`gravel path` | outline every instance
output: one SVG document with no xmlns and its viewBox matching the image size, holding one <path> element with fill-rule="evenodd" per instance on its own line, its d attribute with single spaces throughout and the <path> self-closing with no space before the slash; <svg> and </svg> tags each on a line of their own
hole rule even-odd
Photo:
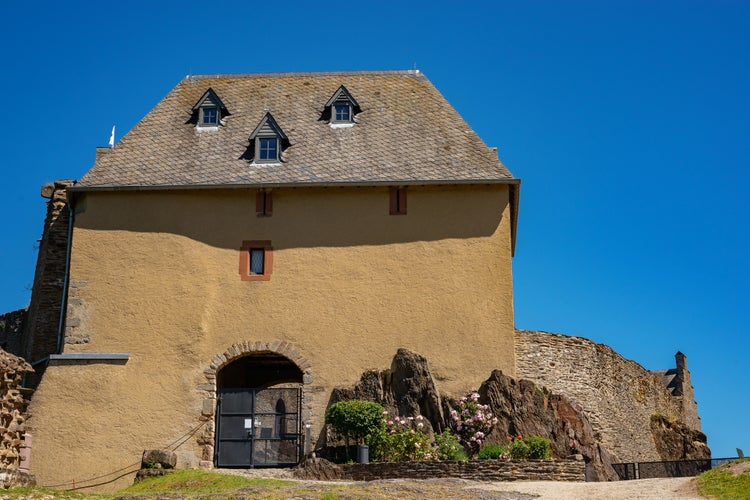
<svg viewBox="0 0 750 500">
<path fill-rule="evenodd" d="M 492 491 L 511 491 L 534 495 L 542 499 L 569 500 L 597 500 L 602 499 L 613 500 L 617 499 L 662 500 L 688 500 L 705 498 L 698 495 L 696 485 L 691 478 L 661 478 L 624 481 L 606 482 L 567 482 L 537 481 L 510 483 L 501 483 L 495 482 L 479 485 L 475 487 Z"/>
<path fill-rule="evenodd" d="M 318 489 L 327 485 L 343 487 L 353 493 L 359 489 L 359 493 L 372 498 L 380 498 L 380 492 L 389 492 L 393 498 L 433 498 L 445 500 L 446 488 L 454 492 L 456 498 L 519 500 L 544 499 L 565 500 L 689 500 L 706 498 L 698 495 L 696 485 L 692 478 L 672 478 L 606 482 L 565 482 L 543 481 L 493 482 L 472 481 L 452 478 L 446 478 L 427 480 L 382 480 L 365 482 L 331 481 L 301 481 L 293 478 L 289 469 L 247 469 L 229 470 L 225 469 L 220 472 L 259 478 L 276 478 L 298 482 L 302 486 L 309 486 Z M 351 498 L 361 498 L 356 493 Z M 341 498 L 347 498 L 346 494 Z"/>
</svg>

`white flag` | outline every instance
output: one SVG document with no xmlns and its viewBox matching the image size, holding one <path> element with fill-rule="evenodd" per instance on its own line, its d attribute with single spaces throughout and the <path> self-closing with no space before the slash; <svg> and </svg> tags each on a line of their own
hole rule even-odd
<svg viewBox="0 0 750 500">
<path fill-rule="evenodd" d="M 111 133 L 111 135 L 109 141 L 109 147 L 112 148 L 114 147 L 115 139 L 115 126 L 113 126 Z"/>
</svg>

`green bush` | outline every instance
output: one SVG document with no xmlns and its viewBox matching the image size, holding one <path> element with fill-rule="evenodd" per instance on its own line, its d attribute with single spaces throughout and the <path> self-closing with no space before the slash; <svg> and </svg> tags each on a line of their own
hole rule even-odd
<svg viewBox="0 0 750 500">
<path fill-rule="evenodd" d="M 375 432 L 383 426 L 383 420 L 384 408 L 379 404 L 372 402 L 357 400 L 349 400 L 347 401 L 341 401 L 332 405 L 327 409 L 325 417 L 326 423 L 331 425 L 336 432 L 344 436 L 348 446 L 348 441 L 350 437 L 354 439 L 359 443 L 363 441 L 366 436 Z"/>
<path fill-rule="evenodd" d="M 529 456 L 530 450 L 528 445 L 521 439 L 515 439 L 510 442 L 509 447 L 509 452 L 510 456 L 514 459 L 527 459 Z"/>
<path fill-rule="evenodd" d="M 499 445 L 489 445 L 484 447 L 480 450 L 478 454 L 478 458 L 483 460 L 490 459 L 497 459 L 507 454 L 507 449 Z"/>
<path fill-rule="evenodd" d="M 449 429 L 445 429 L 443 433 L 434 435 L 435 444 L 437 448 L 437 455 L 439 460 L 451 460 L 466 461 L 468 458 L 457 436 L 452 434 Z"/>
<path fill-rule="evenodd" d="M 528 458 L 533 459 L 545 460 L 550 458 L 551 454 L 551 442 L 549 439 L 539 436 L 529 436 L 524 441 L 529 449 Z"/>
</svg>

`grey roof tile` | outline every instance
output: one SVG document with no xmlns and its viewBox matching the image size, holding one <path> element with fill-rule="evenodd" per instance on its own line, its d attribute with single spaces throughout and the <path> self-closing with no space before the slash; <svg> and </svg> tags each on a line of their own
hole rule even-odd
<svg viewBox="0 0 750 500">
<path fill-rule="evenodd" d="M 108 153 L 100 156 L 94 166 L 77 184 L 81 188 L 185 186 L 208 185 L 293 185 L 446 182 L 514 182 L 513 176 L 439 92 L 420 71 L 364 72 L 190 76 L 182 81 L 157 105 Z M 255 165 L 243 157 L 249 146 L 248 138 L 268 109 L 290 140 L 290 146 L 283 152 L 281 165 Z M 326 102 L 341 85 L 345 86 L 363 110 L 355 116 L 355 126 L 348 128 L 333 128 L 320 119 Z M 193 107 L 209 87 L 213 89 L 230 113 L 219 130 L 199 132 L 194 123 L 190 123 Z"/>
</svg>

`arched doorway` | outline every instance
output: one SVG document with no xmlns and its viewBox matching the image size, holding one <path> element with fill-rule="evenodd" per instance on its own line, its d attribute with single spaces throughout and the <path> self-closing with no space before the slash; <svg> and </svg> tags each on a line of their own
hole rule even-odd
<svg viewBox="0 0 750 500">
<path fill-rule="evenodd" d="M 234 360 L 221 368 L 217 373 L 217 393 L 215 465 L 219 467 L 280 467 L 296 465 L 301 457 L 301 404 L 303 373 L 297 365 L 287 358 L 274 352 L 267 351 L 254 353 Z"/>
</svg>

